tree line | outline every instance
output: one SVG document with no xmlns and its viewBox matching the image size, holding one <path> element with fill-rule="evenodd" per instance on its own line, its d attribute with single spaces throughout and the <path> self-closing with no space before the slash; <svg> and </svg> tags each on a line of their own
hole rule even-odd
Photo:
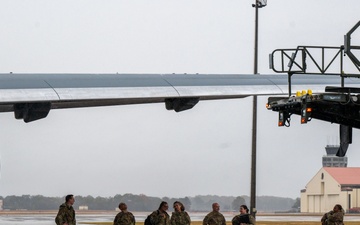
<svg viewBox="0 0 360 225">
<path fill-rule="evenodd" d="M 124 202 L 127 204 L 130 211 L 137 211 L 150 212 L 156 210 L 161 202 L 162 201 L 168 202 L 171 211 L 173 202 L 178 201 L 183 203 L 187 211 L 201 211 L 205 212 L 211 210 L 211 204 L 215 202 L 219 203 L 222 211 L 238 211 L 240 206 L 240 205 L 249 203 L 249 196 L 239 196 L 235 197 L 231 196 L 201 195 L 193 197 L 175 198 L 163 197 L 163 198 L 147 196 L 142 194 L 138 195 L 130 194 L 126 194 L 122 195 L 118 194 L 112 197 L 107 197 L 79 196 L 75 196 L 75 207 L 77 210 L 79 206 L 87 206 L 89 210 L 115 210 L 120 202 Z M 65 201 L 63 197 L 48 197 L 40 195 L 24 195 L 20 196 L 10 195 L 12 196 L 0 197 L 3 201 L 3 209 L 8 210 L 57 210 L 59 206 Z M 297 201 L 293 199 L 267 196 L 261 196 L 256 198 L 258 211 L 284 211 L 289 210 L 295 206 Z"/>
</svg>

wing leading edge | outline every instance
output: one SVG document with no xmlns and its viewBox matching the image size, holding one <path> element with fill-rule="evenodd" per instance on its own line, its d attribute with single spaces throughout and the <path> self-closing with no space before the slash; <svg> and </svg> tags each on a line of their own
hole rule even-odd
<svg viewBox="0 0 360 225">
<path fill-rule="evenodd" d="M 241 98 L 253 95 L 288 95 L 288 75 L 225 75 L 185 74 L 181 75 L 173 74 L 0 74 L 0 112 L 9 112 L 14 111 L 16 118 L 28 122 L 46 117 L 51 109 L 86 107 L 165 102 L 166 108 L 180 111 L 192 108 L 198 101 L 203 100 Z M 292 86 L 293 90 L 311 89 L 315 92 L 324 92 L 326 86 L 340 86 L 340 77 L 318 75 L 314 76 L 295 75 L 292 79 Z M 360 79 L 346 79 L 346 86 L 360 87 Z"/>
</svg>

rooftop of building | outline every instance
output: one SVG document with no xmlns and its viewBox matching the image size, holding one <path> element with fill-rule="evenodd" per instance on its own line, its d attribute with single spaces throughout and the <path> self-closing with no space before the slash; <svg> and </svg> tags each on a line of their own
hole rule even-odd
<svg viewBox="0 0 360 225">
<path fill-rule="evenodd" d="M 325 170 L 341 185 L 360 185 L 360 167 L 324 167 Z"/>
</svg>

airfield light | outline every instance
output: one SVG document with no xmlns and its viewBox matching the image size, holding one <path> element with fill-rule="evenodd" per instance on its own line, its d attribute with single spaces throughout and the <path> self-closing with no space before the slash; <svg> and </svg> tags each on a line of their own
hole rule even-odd
<svg viewBox="0 0 360 225">
<path fill-rule="evenodd" d="M 266 6 L 267 4 L 267 0 L 256 0 L 256 4 L 252 4 L 253 7 L 261 8 Z"/>
</svg>

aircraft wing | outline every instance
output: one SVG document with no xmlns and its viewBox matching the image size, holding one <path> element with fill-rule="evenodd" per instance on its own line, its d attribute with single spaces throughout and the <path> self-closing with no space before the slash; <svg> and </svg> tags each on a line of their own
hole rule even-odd
<svg viewBox="0 0 360 225">
<path fill-rule="evenodd" d="M 181 111 L 191 108 L 200 100 L 239 98 L 255 95 L 288 95 L 288 75 L 236 75 L 174 74 L 14 74 L 10 74 L 0 74 L 0 112 L 14 112 L 17 119 L 23 119 L 27 122 L 46 117 L 50 109 L 102 106 L 129 104 L 154 103 L 165 102 L 166 108 Z M 292 90 L 302 90 L 311 89 L 315 92 L 324 92 L 326 86 L 340 86 L 340 77 L 319 75 L 306 76 L 302 75 L 292 75 Z M 360 87 L 360 79 L 348 78 L 345 86 Z"/>
</svg>

